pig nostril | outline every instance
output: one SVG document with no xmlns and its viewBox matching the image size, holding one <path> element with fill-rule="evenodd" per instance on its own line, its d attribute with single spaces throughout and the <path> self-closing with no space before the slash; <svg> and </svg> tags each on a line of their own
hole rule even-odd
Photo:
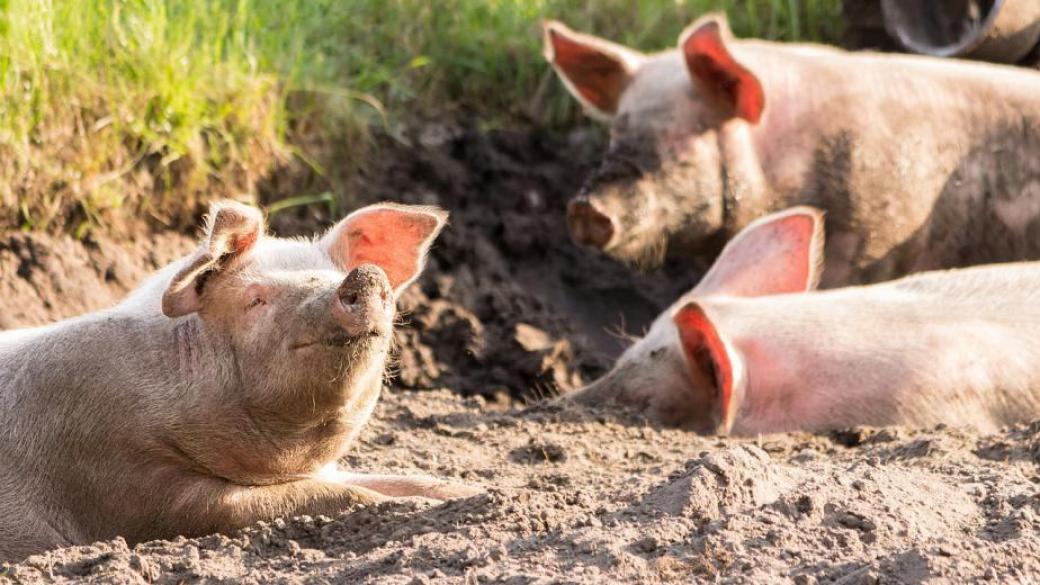
<svg viewBox="0 0 1040 585">
<path fill-rule="evenodd" d="M 568 225 L 572 236 L 577 243 L 602 249 L 609 244 L 614 234 L 614 221 L 589 200 L 582 198 L 571 201 L 568 205 L 567 212 Z"/>
<path fill-rule="evenodd" d="M 391 302 L 393 292 L 385 272 L 377 266 L 369 264 L 363 264 L 353 269 L 340 284 L 337 294 L 341 304 L 347 307 L 364 305 L 366 307 L 374 303 L 380 303 L 387 304 Z"/>
</svg>

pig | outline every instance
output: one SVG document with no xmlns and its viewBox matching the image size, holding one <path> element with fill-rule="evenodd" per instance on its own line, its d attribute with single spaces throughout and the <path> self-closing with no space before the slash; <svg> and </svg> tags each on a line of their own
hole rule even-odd
<svg viewBox="0 0 1040 585">
<path fill-rule="evenodd" d="M 711 14 L 700 19 L 682 33 L 676 50 L 650 55 L 549 22 L 544 25 L 544 54 L 566 87 L 592 117 L 610 124 L 609 146 L 602 163 L 567 206 L 567 221 L 573 240 L 635 265 L 689 268 L 714 255 L 729 238 L 758 217 L 796 205 L 812 205 L 828 212 L 828 258 L 823 287 L 877 282 L 925 270 L 1040 258 L 1040 73 L 1026 69 L 921 56 L 854 53 L 819 46 L 733 39 L 724 16 Z"/>
<path fill-rule="evenodd" d="M 382 388 L 398 294 L 421 273 L 429 246 L 446 222 L 447 213 L 433 207 L 378 204 L 355 211 L 315 240 L 268 237 L 261 211 L 235 202 L 214 203 L 197 250 L 154 274 L 115 307 L 46 326 L 0 333 L 0 518 L 0 560 L 12 561 L 46 549 L 122 536 L 130 543 L 166 537 L 224 532 L 261 520 L 307 514 L 333 516 L 348 506 L 400 497 L 443 499 L 473 495 L 478 489 L 421 476 L 367 475 L 337 468 L 336 461 L 351 445 L 373 411 Z"/>
<path fill-rule="evenodd" d="M 823 266 L 823 214 L 819 209 L 802 206 L 771 215 L 751 223 L 728 243 L 700 283 L 655 320 L 646 336 L 627 349 L 610 372 L 587 387 L 560 399 L 566 403 L 599 404 L 610 400 L 630 405 L 656 420 L 706 434 L 752 435 L 793 430 L 824 431 L 859 425 L 897 425 L 926 426 L 943 423 L 992 431 L 1004 425 L 1040 417 L 1040 262 L 1009 263 L 922 273 L 885 283 L 815 291 Z"/>
</svg>

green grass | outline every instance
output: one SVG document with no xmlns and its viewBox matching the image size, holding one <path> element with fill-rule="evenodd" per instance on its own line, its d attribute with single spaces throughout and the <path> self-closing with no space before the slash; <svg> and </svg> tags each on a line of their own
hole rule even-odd
<svg viewBox="0 0 1040 585">
<path fill-rule="evenodd" d="M 318 168 L 358 163 L 370 128 L 395 124 L 416 112 L 435 113 L 449 107 L 463 107 L 495 121 L 535 114 L 538 122 L 561 125 L 578 120 L 576 108 L 554 81 L 541 57 L 539 22 L 546 17 L 650 51 L 670 47 L 683 27 L 707 10 L 725 10 L 737 35 L 790 40 L 834 40 L 840 32 L 840 0 L 603 0 L 431 1 L 409 0 L 0 0 L 0 228 L 55 229 L 82 234 L 93 228 L 117 228 L 122 218 L 144 214 L 157 223 L 180 227 L 192 222 L 201 205 L 215 197 L 248 195 L 263 176 L 294 155 Z M 351 148 L 323 148 L 338 141 Z"/>
</svg>

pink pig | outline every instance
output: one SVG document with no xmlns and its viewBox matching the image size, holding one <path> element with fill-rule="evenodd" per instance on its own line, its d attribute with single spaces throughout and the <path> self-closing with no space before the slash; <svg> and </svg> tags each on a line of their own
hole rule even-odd
<svg viewBox="0 0 1040 585">
<path fill-rule="evenodd" d="M 827 211 L 829 230 L 825 287 L 883 281 L 915 272 L 1003 261 L 1040 259 L 1040 73 L 1022 68 L 918 56 L 851 53 L 827 47 L 732 38 L 724 17 L 709 14 L 685 30 L 676 49 L 649 55 L 551 22 L 545 25 L 545 55 L 565 85 L 591 115 L 610 124 L 610 144 L 599 167 L 568 206 L 568 223 L 574 240 L 619 259 L 650 266 L 668 257 L 680 265 L 715 253 L 723 243 L 758 217 L 797 205 L 811 205 Z"/>
<path fill-rule="evenodd" d="M 815 208 L 797 207 L 756 220 L 730 241 L 702 281 L 656 320 L 646 336 L 627 350 L 608 375 L 565 399 L 593 403 L 613 398 L 638 407 L 657 419 L 707 433 L 747 435 L 794 430 L 816 431 L 859 425 L 927 425 L 945 423 L 987 430 L 1040 416 L 1040 263 L 1016 263 L 925 273 L 882 284 L 812 292 L 822 276 L 823 214 Z"/>
<path fill-rule="evenodd" d="M 197 250 L 158 272 L 115 307 L 42 327 L 0 332 L 0 561 L 15 560 L 46 549 L 123 536 L 129 542 L 230 531 L 257 521 L 307 514 L 334 515 L 352 505 L 413 496 L 441 499 L 471 495 L 479 490 L 425 476 L 375 475 L 337 468 L 337 460 L 351 446 L 374 410 L 382 388 L 391 345 L 396 298 L 421 273 L 428 249 L 448 218 L 441 209 L 385 203 L 356 210 L 319 238 L 291 240 L 268 236 L 260 210 L 230 202 L 214 204 Z"/>
</svg>

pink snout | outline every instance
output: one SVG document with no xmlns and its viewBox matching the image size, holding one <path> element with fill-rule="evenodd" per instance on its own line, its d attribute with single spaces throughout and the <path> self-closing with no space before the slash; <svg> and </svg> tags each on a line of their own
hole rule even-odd
<svg viewBox="0 0 1040 585">
<path fill-rule="evenodd" d="M 567 207 L 567 221 L 572 238 L 576 243 L 602 249 L 606 248 L 613 238 L 615 233 L 615 222 L 611 216 L 605 212 L 599 204 L 585 196 L 580 196 L 571 200 Z"/>
<path fill-rule="evenodd" d="M 389 281 L 384 271 L 374 265 L 366 264 L 357 267 L 349 273 L 337 290 L 337 296 L 333 304 L 333 314 L 337 322 L 349 336 L 354 337 L 366 335 L 383 335 L 389 333 L 392 318 L 393 298 Z"/>
</svg>

